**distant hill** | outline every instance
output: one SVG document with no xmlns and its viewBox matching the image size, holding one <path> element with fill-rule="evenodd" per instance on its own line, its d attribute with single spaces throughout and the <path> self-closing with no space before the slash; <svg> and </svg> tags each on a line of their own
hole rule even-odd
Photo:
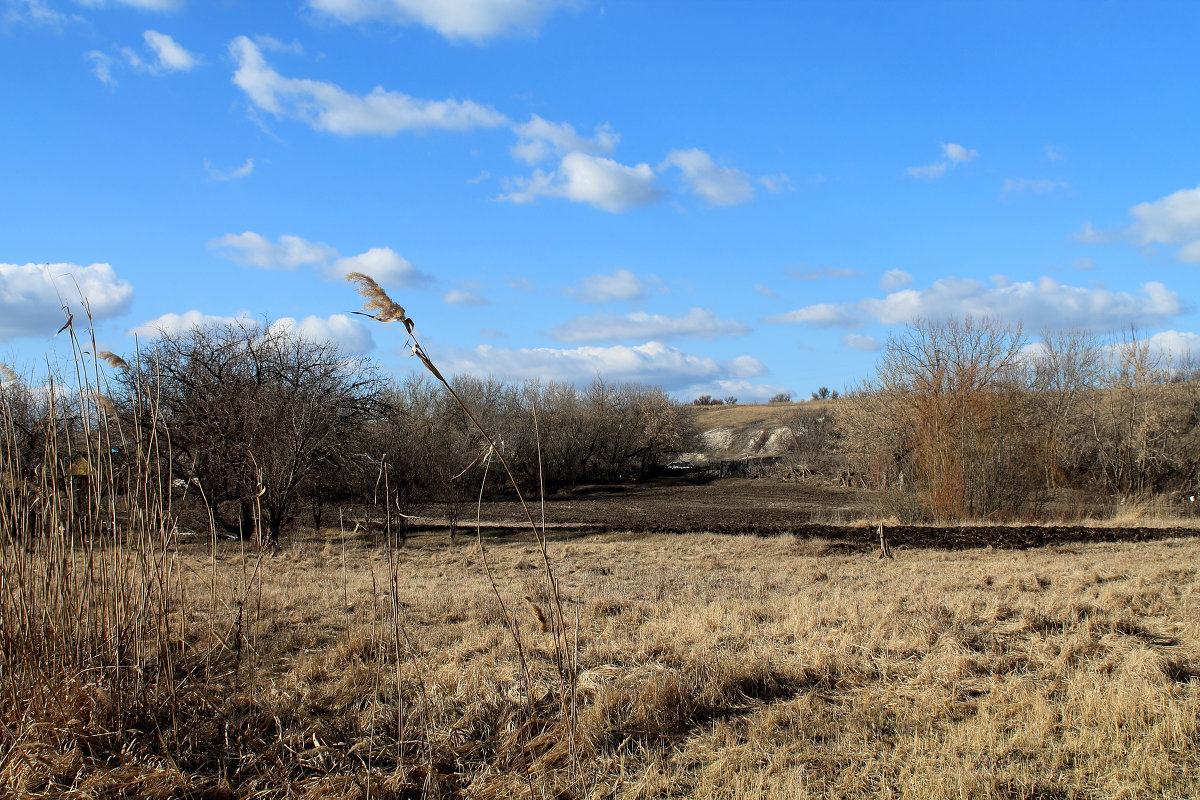
<svg viewBox="0 0 1200 800">
<path fill-rule="evenodd" d="M 790 423 L 799 412 L 827 408 L 836 401 L 824 401 L 698 406 L 687 406 L 684 410 L 685 418 L 690 420 L 697 434 L 697 451 L 680 454 L 681 460 L 691 461 L 699 465 L 713 461 L 778 455 L 784 452 L 791 443 Z"/>
</svg>

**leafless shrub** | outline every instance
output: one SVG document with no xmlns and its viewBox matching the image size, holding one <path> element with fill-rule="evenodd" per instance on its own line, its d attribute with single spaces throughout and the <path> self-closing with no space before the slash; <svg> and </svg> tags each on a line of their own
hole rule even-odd
<svg viewBox="0 0 1200 800">
<path fill-rule="evenodd" d="M 171 469 L 180 479 L 198 481 L 208 501 L 219 508 L 231 503 L 233 513 L 217 519 L 228 529 L 248 537 L 261 507 L 264 543 L 277 544 L 282 528 L 294 519 L 303 498 L 333 476 L 353 465 L 354 446 L 363 424 L 379 412 L 383 384 L 369 361 L 346 356 L 332 343 L 310 341 L 275 326 L 239 322 L 191 329 L 182 333 L 162 332 L 152 348 L 140 353 L 134 369 L 123 372 L 127 397 L 136 395 L 136 384 L 154 380 L 164 424 L 170 427 L 174 449 Z"/>
<path fill-rule="evenodd" d="M 1038 467 L 1028 456 L 1032 444 L 1027 423 L 1029 415 L 1021 356 L 1025 341 L 1020 331 L 988 319 L 976 320 L 969 317 L 939 322 L 919 320 L 889 339 L 874 382 L 865 385 L 845 412 L 856 465 L 882 485 L 902 481 L 920 494 L 923 512 L 933 519 L 946 520 L 1013 517 L 1033 499 Z"/>
</svg>

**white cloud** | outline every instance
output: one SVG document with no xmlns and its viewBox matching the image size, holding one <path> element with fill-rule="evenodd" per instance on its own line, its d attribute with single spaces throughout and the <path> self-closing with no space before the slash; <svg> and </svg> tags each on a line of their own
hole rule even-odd
<svg viewBox="0 0 1200 800">
<path fill-rule="evenodd" d="M 1051 145 L 1045 145 L 1044 152 L 1047 159 L 1051 162 L 1060 162 L 1063 157 L 1058 147 Z"/>
<path fill-rule="evenodd" d="M 1035 282 L 1010 282 L 995 279 L 991 287 L 978 280 L 951 277 L 938 280 L 926 289 L 897 291 L 881 299 L 866 299 L 857 304 L 859 308 L 885 324 L 903 323 L 918 318 L 943 318 L 953 315 L 993 316 L 1009 322 L 1019 322 L 1031 329 L 1073 327 L 1106 330 L 1130 325 L 1147 326 L 1159 325 L 1172 316 L 1184 312 L 1185 304 L 1179 295 L 1157 282 L 1148 282 L 1142 285 L 1138 294 L 1069 286 L 1046 276 Z"/>
<path fill-rule="evenodd" d="M 1006 179 L 1003 183 L 1003 194 L 1027 193 L 1037 195 L 1046 195 L 1058 190 L 1064 190 L 1070 187 L 1064 182 L 1044 179 Z"/>
<path fill-rule="evenodd" d="M 82 266 L 69 263 L 39 264 L 28 263 L 23 265 L 0 263 L 0 341 L 19 337 L 38 336 L 51 337 L 64 321 L 63 304 L 79 311 L 81 297 L 88 301 L 94 319 L 103 320 L 127 313 L 133 298 L 133 288 L 126 282 L 118 279 L 111 265 L 103 262 Z"/>
<path fill-rule="evenodd" d="M 610 274 L 598 274 L 585 277 L 578 289 L 567 289 L 567 293 L 579 301 L 589 303 L 599 303 L 617 300 L 635 300 L 641 298 L 652 284 L 661 283 L 653 275 L 649 279 L 643 280 L 627 269 L 621 268 Z"/>
<path fill-rule="evenodd" d="M 1072 238 L 1086 244 L 1101 244 L 1111 242 L 1114 238 L 1113 234 L 1103 230 L 1095 228 L 1090 221 L 1085 221 L 1080 230 L 1072 234 Z"/>
<path fill-rule="evenodd" d="M 853 327 L 866 315 L 884 324 L 903 324 L 918 318 L 942 319 L 952 316 L 994 317 L 1010 323 L 1020 323 L 1030 330 L 1069 328 L 1113 330 L 1128 326 L 1155 327 L 1190 308 L 1178 294 L 1157 281 L 1143 284 L 1138 293 L 1115 292 L 1102 288 L 1088 289 L 1066 285 L 1046 276 L 1035 282 L 1012 282 L 1002 276 L 994 276 L 991 287 L 978 280 L 953 277 L 942 278 L 923 290 L 906 289 L 890 293 L 882 298 L 867 298 L 849 305 L 820 304 L 765 318 L 767 322 L 807 324 L 818 327 L 842 326 Z"/>
<path fill-rule="evenodd" d="M 740 402 L 762 402 L 782 393 L 791 394 L 790 390 L 785 387 L 771 384 L 757 383 L 746 380 L 718 380 L 710 382 L 695 384 L 674 393 L 685 400 L 703 395 L 708 395 L 716 398 L 737 397 Z"/>
<path fill-rule="evenodd" d="M 345 314 L 334 314 L 326 318 L 310 316 L 298 321 L 294 318 L 284 317 L 270 323 L 270 329 L 289 331 L 308 341 L 336 343 L 346 354 L 361 354 L 371 351 L 375 346 L 369 327 Z M 244 311 L 235 316 L 211 315 L 194 309 L 181 313 L 167 313 L 128 330 L 128 334 L 151 340 L 165 334 L 175 336 L 196 328 L 239 324 L 244 325 L 258 324 Z"/>
<path fill-rule="evenodd" d="M 515 33 L 536 33 L 543 21 L 557 8 L 572 4 L 566 0 L 309 0 L 308 6 L 316 11 L 345 23 L 376 21 L 397 24 L 416 24 L 433 29 L 447 39 L 464 39 L 480 42 L 492 37 Z"/>
<path fill-rule="evenodd" d="M 903 270 L 897 269 L 892 269 L 885 273 L 879 281 L 879 287 L 886 291 L 893 291 L 897 289 L 905 288 L 912 285 L 913 281 L 913 276 L 909 273 Z"/>
<path fill-rule="evenodd" d="M 447 305 L 470 307 L 476 307 L 488 305 L 489 303 L 488 299 L 477 293 L 462 289 L 453 289 L 444 293 L 442 300 Z"/>
<path fill-rule="evenodd" d="M 670 316 L 637 312 L 621 315 L 611 315 L 603 314 L 577 317 L 548 331 L 549 336 L 564 342 L 612 341 L 625 339 L 652 340 L 659 341 L 680 336 L 709 339 L 719 336 L 744 336 L 749 330 L 747 326 L 737 321 L 721 319 L 713 311 L 700 308 L 692 308 L 682 316 Z"/>
<path fill-rule="evenodd" d="M 184 5 L 184 0 L 112 0 L 115 4 L 146 11 L 165 12 L 180 10 Z M 108 4 L 105 0 L 76 0 L 76 2 L 87 7 L 100 8 Z"/>
<path fill-rule="evenodd" d="M 241 265 L 270 269 L 294 269 L 305 266 L 317 269 L 325 280 L 342 281 L 349 272 L 362 272 L 384 285 L 409 288 L 428 284 L 434 281 L 433 277 L 421 271 L 389 247 L 375 247 L 355 256 L 341 257 L 336 249 L 322 243 L 312 242 L 295 235 L 281 235 L 275 243 L 255 232 L 249 231 L 240 234 L 229 234 L 212 240 L 207 244 L 220 255 Z"/>
<path fill-rule="evenodd" d="M 166 72 L 181 71 L 189 71 L 197 65 L 198 61 L 195 56 L 180 45 L 171 36 L 152 30 L 146 30 L 143 35 L 146 45 L 154 52 L 156 61 L 151 67 L 152 71 Z"/>
<path fill-rule="evenodd" d="M 958 144 L 944 142 L 941 146 L 942 152 L 942 160 L 931 164 L 907 168 L 907 172 L 911 177 L 924 178 L 937 178 L 944 174 L 947 169 L 974 160 L 979 155 L 976 150 L 966 148 Z"/>
<path fill-rule="evenodd" d="M 309 316 L 297 322 L 294 318 L 282 318 L 270 324 L 272 329 L 287 330 L 308 341 L 319 343 L 324 342 L 331 342 L 338 345 L 344 353 L 353 355 L 364 354 L 374 349 L 375 345 L 370 329 L 363 323 L 345 314 L 334 314 L 326 318 L 314 316 Z"/>
<path fill-rule="evenodd" d="M 211 241 L 207 244 L 221 255 L 241 265 L 272 269 L 295 269 L 301 266 L 314 266 L 323 265 L 338 255 L 336 250 L 324 244 L 311 242 L 294 235 L 281 235 L 275 244 L 256 232 L 248 231 L 241 234 L 229 234 Z"/>
<path fill-rule="evenodd" d="M 34 25 L 40 25 L 59 30 L 65 22 L 81 20 L 77 15 L 66 15 L 54 10 L 46 4 L 45 0 L 10 0 L 3 16 L 3 21 L 10 24 L 23 23 Z"/>
<path fill-rule="evenodd" d="M 1092 259 L 1084 257 L 1075 260 L 1071 263 L 1074 269 L 1085 271 L 1095 270 L 1096 264 Z"/>
<path fill-rule="evenodd" d="M 229 170 L 221 170 L 213 166 L 209 161 L 205 161 L 205 168 L 210 178 L 219 181 L 225 181 L 241 179 L 250 175 L 254 168 L 254 159 L 249 157 L 242 166 Z"/>
<path fill-rule="evenodd" d="M 712 205 L 729 206 L 745 203 L 753 199 L 754 192 L 753 183 L 747 174 L 735 168 L 718 166 L 707 152 L 699 149 L 672 150 L 657 169 L 661 172 L 672 166 L 679 168 L 693 193 L 703 198 Z"/>
<path fill-rule="evenodd" d="M 221 325 L 244 324 L 253 324 L 251 317 L 244 312 L 235 317 L 206 314 L 198 310 L 190 310 L 181 314 L 173 313 L 166 313 L 152 320 L 147 321 L 131 329 L 126 333 L 145 339 L 154 339 L 164 334 L 174 336 L 195 328 Z"/>
<path fill-rule="evenodd" d="M 419 270 L 410 262 L 388 247 L 377 247 L 355 256 L 338 259 L 324 271 L 325 277 L 330 280 L 342 280 L 351 272 L 358 272 L 368 275 L 383 285 L 408 288 L 426 285 L 434 282 L 434 277 Z"/>
<path fill-rule="evenodd" d="M 1181 244 L 1179 259 L 1187 263 L 1200 263 L 1200 187 L 1193 189 L 1182 189 L 1153 202 L 1144 202 L 1131 207 L 1129 214 L 1134 219 L 1130 230 L 1141 244 Z"/>
<path fill-rule="evenodd" d="M 778 193 L 792 190 L 792 181 L 788 175 L 784 173 L 779 173 L 775 175 L 764 176 L 758 177 L 758 183 L 772 193 Z"/>
<path fill-rule="evenodd" d="M 1200 334 L 1173 330 L 1168 330 L 1154 334 L 1146 340 L 1152 351 L 1159 353 L 1177 361 L 1189 357 L 1200 357 Z"/>
<path fill-rule="evenodd" d="M 97 50 L 92 50 L 85 53 L 85 57 L 92 63 L 92 71 L 96 78 L 106 85 L 114 88 L 118 83 L 112 74 L 112 70 L 114 61 L 109 55 Z"/>
<path fill-rule="evenodd" d="M 765 321 L 773 323 L 807 324 L 817 327 L 856 327 L 861 324 L 861 320 L 851 307 L 826 303 L 821 303 L 808 306 L 781 314 L 766 316 Z"/>
<path fill-rule="evenodd" d="M 907 170 L 908 175 L 912 177 L 923 178 L 934 178 L 939 177 L 945 173 L 946 169 L 950 166 L 948 162 L 943 161 L 927 165 L 909 167 Z"/>
<path fill-rule="evenodd" d="M 466 183 L 476 185 L 482 183 L 492 176 L 488 170 L 482 170 L 476 177 L 466 179 Z"/>
<path fill-rule="evenodd" d="M 593 137 L 580 137 L 569 123 L 550 123 L 534 113 L 529 122 L 513 125 L 513 131 L 518 135 L 518 142 L 510 149 L 514 158 L 529 164 L 536 164 L 552 156 L 562 156 L 572 152 L 584 153 L 590 155 L 604 155 L 612 152 L 621 138 L 606 124 L 598 126 Z"/>
<path fill-rule="evenodd" d="M 968 149 L 960 145 L 952 143 L 946 143 L 942 145 L 943 156 L 946 160 L 955 165 L 968 162 L 978 157 L 978 152 L 973 149 Z"/>
<path fill-rule="evenodd" d="M 635 166 L 623 165 L 611 159 L 574 152 L 563 157 L 556 171 L 535 170 L 532 176 L 507 181 L 514 190 L 497 198 L 518 204 L 531 203 L 539 196 L 560 197 L 615 213 L 656 202 L 663 194 L 655 185 L 655 173 L 648 164 L 642 163 Z"/>
<path fill-rule="evenodd" d="M 765 297 L 771 298 L 775 298 L 779 296 L 777 292 L 769 287 L 761 284 L 754 284 L 752 288 L 759 294 Z"/>
<path fill-rule="evenodd" d="M 853 333 L 848 333 L 843 339 L 843 344 L 851 348 L 869 352 L 881 350 L 881 344 L 872 336 Z"/>
<path fill-rule="evenodd" d="M 611 380 L 650 383 L 672 390 L 701 381 L 751 378 L 763 375 L 767 370 L 761 362 L 749 356 L 740 356 L 726 363 L 708 357 L 693 355 L 655 341 L 637 346 L 583 347 L 568 349 L 540 348 L 508 349 L 482 345 L 471 350 L 453 352 L 449 357 L 450 371 L 515 379 L 552 377 L 557 380 L 576 382 L 590 381 L 599 375 Z"/>
<path fill-rule="evenodd" d="M 274 36 L 263 34 L 253 36 L 254 42 L 263 50 L 273 52 L 280 52 L 295 55 L 302 55 L 304 51 L 303 45 L 299 42 L 294 40 L 289 43 L 285 43 Z"/>
<path fill-rule="evenodd" d="M 230 52 L 238 67 L 232 80 L 247 96 L 256 108 L 279 118 L 291 118 L 305 123 L 314 129 L 344 136 L 359 135 L 392 135 L 399 132 L 437 129 L 458 131 L 504 124 L 508 119 L 493 109 L 468 100 L 425 100 L 377 87 L 365 96 L 353 95 L 333 83 L 284 77 L 267 64 L 258 46 L 247 36 L 239 36 L 230 43 Z"/>
</svg>

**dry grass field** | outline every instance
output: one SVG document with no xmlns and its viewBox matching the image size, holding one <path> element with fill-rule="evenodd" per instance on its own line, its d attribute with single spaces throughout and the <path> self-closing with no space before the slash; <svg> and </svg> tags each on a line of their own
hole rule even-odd
<svg viewBox="0 0 1200 800">
<path fill-rule="evenodd" d="M 519 537 L 485 540 L 492 586 L 477 542 L 419 536 L 397 551 L 335 529 L 292 539 L 276 554 L 260 557 L 234 542 L 185 542 L 176 547 L 170 568 L 183 578 L 185 618 L 171 620 L 184 642 L 176 658 L 192 672 L 178 682 L 178 696 L 125 715 L 126 736 L 113 736 L 114 710 L 81 686 L 58 723 L 27 723 L 10 711 L 0 752 L 0 792 L 13 796 L 136 797 L 825 798 L 1180 798 L 1200 796 L 1200 542 L 1192 538 L 1121 544 L 1083 544 L 1028 550 L 900 550 L 893 561 L 804 537 L 597 534 L 549 543 L 569 626 L 567 639 L 578 669 L 572 709 L 564 708 L 552 637 L 543 630 L 548 594 L 539 550 Z M 523 651 L 519 654 L 504 613 L 515 619 Z"/>
</svg>

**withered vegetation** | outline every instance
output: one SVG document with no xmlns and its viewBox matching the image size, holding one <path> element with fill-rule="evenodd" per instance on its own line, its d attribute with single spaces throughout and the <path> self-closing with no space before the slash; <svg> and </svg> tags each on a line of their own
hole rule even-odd
<svg viewBox="0 0 1200 800">
<path fill-rule="evenodd" d="M 1200 543 L 1194 536 L 1133 543 L 1080 543 L 1026 550 L 888 548 L 880 527 L 881 559 L 870 549 L 802 535 L 556 534 L 522 501 L 527 528 L 460 538 L 409 523 L 408 453 L 449 452 L 469 463 L 437 480 L 473 479 L 477 496 L 501 495 L 492 464 L 504 463 L 513 494 L 544 483 L 546 462 L 571 465 L 581 439 L 591 462 L 625 478 L 669 451 L 674 411 L 657 396 L 599 385 L 583 396 L 557 386 L 518 394 L 501 385 L 465 382 L 450 392 L 458 411 L 421 383 L 398 392 L 412 404 L 372 401 L 346 411 L 376 430 L 323 442 L 310 458 L 288 449 L 295 470 L 338 464 L 277 485 L 270 472 L 278 447 L 245 450 L 238 486 L 218 496 L 190 446 L 172 437 L 189 404 L 174 406 L 153 355 L 114 360 L 67 324 L 76 352 L 75 378 L 36 386 L 0 370 L 0 794 L 20 797 L 135 798 L 324 798 L 1193 797 L 1200 778 Z M 919 498 L 957 519 L 963 503 L 993 503 L 989 488 L 968 486 L 982 453 L 1008 451 L 989 426 L 1012 413 L 1004 392 L 918 398 L 924 422 L 881 431 L 900 443 Z M 582 408 L 593 397 L 596 416 L 562 414 L 560 450 L 539 435 L 550 413 L 498 436 L 480 396 L 507 397 L 531 410 Z M 1104 480 L 1133 481 L 1160 462 L 1123 451 Z M 414 325 L 382 290 L 360 281 L 373 317 Z M 470 504 L 461 491 L 431 508 L 469 531 Z M 233 337 L 228 352 L 266 353 L 270 327 Z M 402 448 L 380 430 L 418 434 L 427 419 L 442 420 L 455 434 L 423 433 Z M 1060 455 L 1027 476 L 1041 487 L 1070 474 Z M 803 444 L 816 465 L 840 434 L 824 429 Z M 317 525 L 278 532 L 307 496 Z M 302 395 L 260 425 L 301 422 Z M 1166 452 L 1160 436 L 1134 425 L 1141 454 Z M 1130 394 L 1146 420 L 1161 380 Z M 934 466 L 965 483 L 939 496 Z M 334 352 L 319 375 L 348 376 Z M 221 502 L 237 505 L 237 524 L 219 521 Z M 280 511 L 270 507 L 284 487 L 291 493 Z M 452 388 L 420 350 L 434 379 Z M 875 527 L 860 527 L 863 539 L 874 545 Z M 603 436 L 587 420 L 609 420 Z M 441 408 L 428 419 L 408 411 Z M 862 397 L 836 402 L 862 409 Z"/>
</svg>

